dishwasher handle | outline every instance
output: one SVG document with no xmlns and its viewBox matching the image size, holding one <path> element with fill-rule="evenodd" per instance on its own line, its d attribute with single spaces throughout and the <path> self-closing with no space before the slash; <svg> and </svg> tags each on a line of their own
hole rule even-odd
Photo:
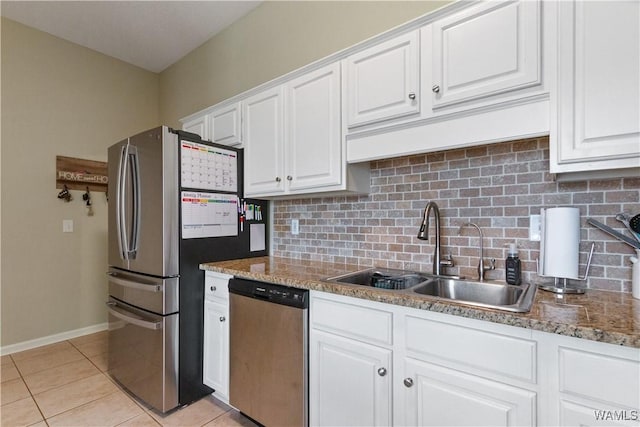
<svg viewBox="0 0 640 427">
<path fill-rule="evenodd" d="M 308 290 L 292 287 L 238 278 L 229 279 L 229 293 L 264 301 L 270 303 L 288 306 L 301 309 L 308 309 Z"/>
</svg>

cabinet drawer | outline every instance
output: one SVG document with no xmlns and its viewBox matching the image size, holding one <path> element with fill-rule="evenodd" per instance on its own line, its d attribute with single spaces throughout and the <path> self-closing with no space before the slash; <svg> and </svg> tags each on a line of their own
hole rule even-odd
<svg viewBox="0 0 640 427">
<path fill-rule="evenodd" d="M 228 301 L 229 296 L 228 285 L 228 280 L 234 276 L 219 273 L 209 272 L 205 272 L 205 299 L 210 300 Z"/>
<path fill-rule="evenodd" d="M 560 391 L 599 400 L 603 402 L 609 402 L 616 405 L 622 405 L 636 410 L 640 401 L 640 389 L 637 382 L 640 377 L 640 362 L 598 353 L 594 353 L 566 347 L 559 347 L 559 365 Z"/>
<path fill-rule="evenodd" d="M 436 359 L 449 365 L 453 362 L 460 368 L 473 373 L 484 372 L 489 372 L 536 384 L 536 342 L 499 333 L 486 331 L 458 325 L 436 321 L 428 320 L 408 315 L 405 319 L 406 346 L 412 357 L 431 359 Z"/>
<path fill-rule="evenodd" d="M 311 300 L 310 314 L 311 318 L 311 327 L 347 337 L 374 344 L 388 346 L 392 345 L 392 312 L 363 306 L 321 297 L 314 296 Z"/>
</svg>

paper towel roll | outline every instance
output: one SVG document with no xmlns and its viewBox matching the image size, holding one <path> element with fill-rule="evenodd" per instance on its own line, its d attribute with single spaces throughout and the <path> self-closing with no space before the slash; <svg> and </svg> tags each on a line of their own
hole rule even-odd
<svg viewBox="0 0 640 427">
<path fill-rule="evenodd" d="M 549 208 L 544 210 L 542 219 L 543 233 L 543 244 L 541 245 L 542 271 L 542 275 L 559 278 L 578 278 L 579 270 L 580 215 L 579 209 L 571 207 L 560 207 L 558 208 Z"/>
</svg>

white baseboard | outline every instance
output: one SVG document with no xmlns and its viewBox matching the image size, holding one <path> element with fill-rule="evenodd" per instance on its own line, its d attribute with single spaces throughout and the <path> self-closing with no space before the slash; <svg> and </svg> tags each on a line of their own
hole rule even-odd
<svg viewBox="0 0 640 427">
<path fill-rule="evenodd" d="M 108 322 L 102 323 L 83 328 L 51 335 L 35 339 L 0 347 L 0 355 L 6 355 L 23 351 L 46 345 L 51 344 L 86 335 L 106 330 L 108 329 Z"/>
</svg>

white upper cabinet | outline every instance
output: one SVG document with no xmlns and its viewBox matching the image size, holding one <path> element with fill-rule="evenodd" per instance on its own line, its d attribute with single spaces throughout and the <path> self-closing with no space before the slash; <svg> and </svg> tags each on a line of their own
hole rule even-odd
<svg viewBox="0 0 640 427">
<path fill-rule="evenodd" d="M 369 169 L 360 165 L 347 166 L 344 157 L 341 122 L 340 69 L 339 63 L 334 63 L 309 72 L 278 86 L 248 98 L 244 102 L 245 192 L 246 197 L 275 197 L 301 194 L 335 192 L 367 192 L 369 188 Z"/>
<path fill-rule="evenodd" d="M 265 194 L 279 194 L 284 192 L 284 160 L 283 156 L 284 140 L 284 90 L 282 86 L 278 86 L 255 95 L 246 99 L 244 103 L 244 118 L 245 160 L 244 164 L 245 190 L 245 196 L 257 196 Z"/>
<path fill-rule="evenodd" d="M 552 93 L 552 128 L 550 142 L 551 173 L 589 171 L 640 167 L 640 3 L 636 1 L 567 1 L 558 3 L 557 44 L 557 79 L 555 89 Z"/>
<path fill-rule="evenodd" d="M 347 127 L 354 127 L 379 121 L 412 115 L 420 113 L 420 104 L 418 99 L 419 89 L 419 45 L 418 31 L 416 30 L 379 44 L 350 56 L 344 60 L 346 75 L 346 93 Z"/>
<path fill-rule="evenodd" d="M 433 109 L 487 97 L 536 85 L 541 84 L 541 6 L 539 1 L 531 0 L 498 2 L 483 2 L 434 22 L 431 27 L 424 29 L 426 44 L 422 47 L 425 54 L 431 49 L 432 72 L 431 81 L 424 84 L 425 97 L 431 95 Z"/>
<path fill-rule="evenodd" d="M 182 128 L 184 131 L 194 133 L 198 135 L 204 140 L 209 140 L 209 123 L 207 115 L 203 114 L 184 122 Z"/>
<path fill-rule="evenodd" d="M 241 132 L 241 102 L 235 102 L 233 104 L 213 110 L 208 115 L 210 121 L 211 137 L 211 141 L 217 143 L 232 146 L 237 146 L 242 143 Z"/>
<path fill-rule="evenodd" d="M 340 120 L 341 116 L 340 81 L 340 67 L 338 62 L 305 75 L 289 82 L 286 86 L 286 125 L 287 133 L 285 152 L 287 171 L 286 177 L 288 189 L 293 191 L 340 184 L 342 180 L 343 161 Z"/>
</svg>

